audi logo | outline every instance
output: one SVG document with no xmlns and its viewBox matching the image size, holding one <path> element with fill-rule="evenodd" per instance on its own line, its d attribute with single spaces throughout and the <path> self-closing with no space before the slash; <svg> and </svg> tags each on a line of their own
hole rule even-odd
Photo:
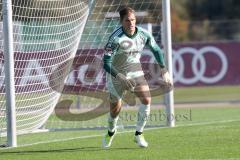
<svg viewBox="0 0 240 160">
<path fill-rule="evenodd" d="M 199 49 L 198 49 L 190 47 L 183 47 L 177 50 L 173 50 L 173 70 L 174 82 L 178 82 L 185 85 L 191 85 L 200 82 L 207 84 L 211 84 L 215 83 L 219 81 L 224 77 L 227 72 L 228 66 L 228 62 L 226 57 L 223 51 L 216 47 L 212 46 L 205 46 Z M 212 62 L 208 62 L 208 56 L 214 56 L 214 60 L 216 61 L 216 60 L 220 62 L 221 63 L 216 66 L 212 67 L 210 67 L 206 64 L 208 64 Z M 215 67 L 219 67 L 213 71 L 214 73 L 213 75 L 209 75 L 208 76 L 207 71 L 211 70 Z M 192 57 L 189 63 L 187 60 L 183 57 L 189 55 Z M 191 76 L 186 76 L 184 72 L 189 71 L 190 69 L 192 73 Z M 156 80 L 158 75 L 160 74 L 155 73 L 151 76 Z M 150 62 L 154 62 L 155 60 L 153 56 L 151 56 L 151 58 Z M 146 54 L 150 56 L 151 54 L 152 53 L 146 52 Z M 211 61 L 213 61 L 213 58 L 211 58 Z M 190 67 L 189 65 L 190 62 Z"/>
</svg>

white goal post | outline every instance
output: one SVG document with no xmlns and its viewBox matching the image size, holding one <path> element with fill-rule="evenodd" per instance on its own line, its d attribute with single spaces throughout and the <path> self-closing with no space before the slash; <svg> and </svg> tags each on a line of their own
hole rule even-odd
<svg viewBox="0 0 240 160">
<path fill-rule="evenodd" d="M 167 62 L 169 73 L 173 82 L 173 73 L 172 54 L 172 44 L 171 25 L 171 19 L 170 4 L 170 0 L 162 0 L 162 5 L 163 23 L 163 34 L 162 32 L 163 38 L 163 42 L 164 50 L 167 55 Z M 169 118 L 167 120 L 167 125 L 171 127 L 173 127 L 175 126 L 174 109 L 174 99 L 173 90 L 171 90 L 171 91 L 167 93 L 165 98 L 166 112 Z"/>
<path fill-rule="evenodd" d="M 172 69 L 172 55 L 171 32 L 170 7 L 170 0 L 153 0 L 153 2 L 146 0 L 139 1 L 117 0 L 112 1 L 108 0 L 34 0 L 30 1 L 26 0 L 2 0 L 3 28 L 4 38 L 0 40 L 1 47 L 4 46 L 4 56 L 0 55 L 1 65 L 5 67 L 0 70 L 0 81 L 1 85 L 0 90 L 0 144 L 3 137 L 7 135 L 7 139 L 2 141 L 7 141 L 7 146 L 12 147 L 17 147 L 17 135 L 32 132 L 46 125 L 48 119 L 54 112 L 55 107 L 58 103 L 64 83 L 55 85 L 61 89 L 56 90 L 50 85 L 51 81 L 62 79 L 64 74 L 51 79 L 52 73 L 60 66 L 64 66 L 62 72 L 69 72 L 76 53 L 79 54 L 101 57 L 103 47 L 108 37 L 119 24 L 119 17 L 113 17 L 102 13 L 116 13 L 121 6 L 128 5 L 136 8 L 142 17 L 139 23 L 144 24 L 152 23 L 158 25 L 163 21 L 162 32 L 158 29 L 155 29 L 154 34 L 158 36 L 162 34 L 162 40 L 163 47 L 166 54 L 167 63 L 170 75 L 173 76 Z M 166 104 L 167 125 L 171 127 L 175 127 L 174 114 L 174 109 L 173 90 L 166 95 L 165 106 Z M 98 74 L 97 78 L 102 82 L 88 80 L 85 89 L 91 90 L 96 86 L 95 90 L 105 90 L 102 79 L 104 78 L 104 74 Z M 77 81 L 66 79 L 66 82 L 78 85 L 80 80 L 86 80 L 82 77 L 76 76 Z M 85 98 L 81 98 L 77 102 L 83 104 Z M 94 106 L 86 105 L 86 110 Z M 86 99 L 85 101 L 88 103 L 90 99 Z M 97 103 L 93 99 L 91 103 Z M 161 40 L 156 40 L 159 44 Z M 70 75 L 75 75 L 71 71 Z M 51 125 L 55 123 L 52 120 Z M 154 3 L 158 4 L 155 7 Z M 4 83 L 2 79 L 5 79 Z"/>
<path fill-rule="evenodd" d="M 13 26 L 12 19 L 12 5 L 11 0 L 3 0 L 3 10 L 2 8 L 3 16 L 3 21 L 4 45 L 4 57 L 5 61 L 4 65 L 5 75 L 6 95 L 6 100 L 7 120 L 7 140 L 8 144 L 6 144 L 10 147 L 16 147 L 17 145 L 16 123 L 15 99 L 15 92 L 14 71 L 14 60 L 13 39 L 13 29 L 12 24 Z"/>
</svg>

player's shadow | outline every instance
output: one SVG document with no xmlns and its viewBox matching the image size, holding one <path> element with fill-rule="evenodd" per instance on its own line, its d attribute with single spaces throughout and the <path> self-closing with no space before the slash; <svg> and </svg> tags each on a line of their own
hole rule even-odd
<svg viewBox="0 0 240 160">
<path fill-rule="evenodd" d="M 81 147 L 79 148 L 72 148 L 60 149 L 56 149 L 40 150 L 28 150 L 20 151 L 22 150 L 18 151 L 1 151 L 0 149 L 0 155 L 7 155 L 11 154 L 22 155 L 32 154 L 39 153 L 56 153 L 60 152 L 58 153 L 69 152 L 77 152 L 81 151 L 88 152 L 95 152 L 93 151 L 97 152 L 107 150 L 127 150 L 131 149 L 133 150 L 138 149 L 142 149 L 138 147 L 127 147 L 113 148 L 105 149 L 101 147 Z"/>
</svg>

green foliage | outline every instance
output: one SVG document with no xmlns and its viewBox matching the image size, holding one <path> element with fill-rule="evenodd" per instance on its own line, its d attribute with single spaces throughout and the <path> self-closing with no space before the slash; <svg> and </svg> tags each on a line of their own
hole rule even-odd
<svg viewBox="0 0 240 160">
<path fill-rule="evenodd" d="M 219 0 L 215 1 L 203 0 L 195 0 L 193 1 L 189 0 L 186 6 L 187 9 L 191 18 L 191 20 L 202 20 L 206 19 L 213 20 L 222 20 L 237 19 L 239 18 L 240 10 L 240 1 L 238 0 Z"/>
<path fill-rule="evenodd" d="M 180 41 L 211 41 L 234 40 L 238 40 L 240 39 L 239 35 L 240 31 L 240 22 L 239 18 L 240 12 L 240 1 L 236 0 L 219 0 L 215 1 L 205 0 L 172 0 L 172 12 L 176 12 L 176 15 L 179 15 L 179 21 L 185 22 L 186 24 L 186 20 L 188 24 L 186 27 L 188 32 L 177 32 L 173 30 L 173 41 L 177 42 Z M 176 24 L 175 20 L 173 20 L 172 24 Z M 177 35 L 180 34 L 181 36 Z"/>
</svg>

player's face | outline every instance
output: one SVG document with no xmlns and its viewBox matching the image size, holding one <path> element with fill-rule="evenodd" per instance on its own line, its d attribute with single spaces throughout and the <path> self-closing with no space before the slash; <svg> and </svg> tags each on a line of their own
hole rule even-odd
<svg viewBox="0 0 240 160">
<path fill-rule="evenodd" d="M 132 35 L 135 33 L 136 22 L 136 18 L 134 14 L 132 13 L 128 13 L 123 19 L 121 22 L 125 32 L 127 32 L 127 34 Z"/>
</svg>

